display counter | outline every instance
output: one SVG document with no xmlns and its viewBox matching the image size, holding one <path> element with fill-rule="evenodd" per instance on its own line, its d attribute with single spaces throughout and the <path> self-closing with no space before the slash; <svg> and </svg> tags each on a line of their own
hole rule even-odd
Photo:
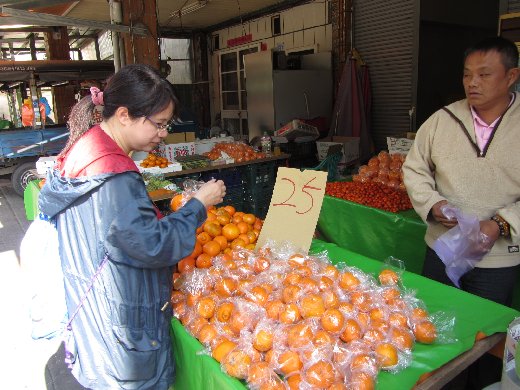
<svg viewBox="0 0 520 390">
<path fill-rule="evenodd" d="M 336 244 L 341 247 L 377 260 L 383 260 L 391 255 L 404 261 L 407 270 L 419 274 L 422 270 L 426 247 L 424 240 L 426 226 L 414 210 L 409 210 L 397 213 L 388 212 L 326 195 L 324 198 L 317 226 L 319 232 L 324 240 Z"/>
<path fill-rule="evenodd" d="M 407 288 L 417 291 L 417 297 L 424 301 L 431 313 L 443 311 L 456 317 L 454 332 L 457 342 L 450 344 L 415 345 L 413 352 L 413 359 L 410 366 L 396 374 L 381 372 L 378 377 L 376 389 L 411 389 L 423 374 L 437 370 L 435 375 L 421 383 L 421 389 L 440 388 L 438 378 L 440 377 L 445 381 L 451 379 L 465 367 L 461 362 L 472 362 L 501 340 L 509 324 L 520 312 L 454 288 L 446 286 L 410 272 L 405 272 L 402 277 L 403 284 Z M 173 350 L 176 362 L 176 381 L 174 385 L 175 390 L 195 390 L 246 389 L 245 385 L 237 379 L 228 376 L 222 372 L 218 363 L 209 356 L 204 354 L 202 345 L 188 333 L 177 320 L 173 320 L 171 328 Z M 335 263 L 342 261 L 351 266 L 355 266 L 368 273 L 377 274 L 381 268 L 381 262 L 338 247 L 337 245 L 314 239 L 311 249 L 314 253 L 327 251 L 329 258 Z M 475 343 L 475 337 L 479 330 L 490 337 Z"/>
</svg>

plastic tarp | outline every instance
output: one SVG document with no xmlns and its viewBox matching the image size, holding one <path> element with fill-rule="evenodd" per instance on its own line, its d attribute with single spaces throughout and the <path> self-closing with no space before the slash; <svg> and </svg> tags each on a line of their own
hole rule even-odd
<svg viewBox="0 0 520 390">
<path fill-rule="evenodd" d="M 397 213 L 388 212 L 330 196 L 325 196 L 323 202 L 317 226 L 318 230 L 325 241 L 334 243 L 341 247 L 377 260 L 383 260 L 389 256 L 393 256 L 403 260 L 408 271 L 420 274 L 422 270 L 426 247 L 424 240 L 426 226 L 414 210 L 409 210 Z"/>
<path fill-rule="evenodd" d="M 448 311 L 456 317 L 455 336 L 459 341 L 449 344 L 415 345 L 413 352 L 413 359 L 410 366 L 396 374 L 381 372 L 378 377 L 377 389 L 407 389 L 412 388 L 421 375 L 434 370 L 472 348 L 477 331 L 483 331 L 487 336 L 499 332 L 505 332 L 510 322 L 520 315 L 520 312 L 454 288 L 433 281 L 410 272 L 405 272 L 402 277 L 404 286 L 417 291 L 417 297 L 423 300 L 430 312 Z M 224 374 L 216 361 L 200 352 L 204 349 L 201 344 L 187 332 L 177 320 L 173 320 L 171 329 L 173 348 L 176 364 L 176 381 L 174 385 L 175 390 L 197 390 L 246 389 L 245 384 Z M 310 251 L 317 252 L 327 251 L 329 256 L 334 263 L 342 261 L 348 265 L 357 267 L 374 275 L 380 271 L 382 263 L 369 258 L 341 248 L 335 245 L 318 240 L 314 240 Z"/>
</svg>

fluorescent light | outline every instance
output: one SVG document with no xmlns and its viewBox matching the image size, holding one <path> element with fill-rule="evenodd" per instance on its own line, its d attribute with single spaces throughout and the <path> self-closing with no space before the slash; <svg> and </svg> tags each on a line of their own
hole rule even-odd
<svg viewBox="0 0 520 390">
<path fill-rule="evenodd" d="M 208 4 L 209 0 L 198 0 L 180 9 L 173 12 L 170 16 L 173 17 L 180 17 L 185 15 L 199 10 L 203 8 Z"/>
</svg>

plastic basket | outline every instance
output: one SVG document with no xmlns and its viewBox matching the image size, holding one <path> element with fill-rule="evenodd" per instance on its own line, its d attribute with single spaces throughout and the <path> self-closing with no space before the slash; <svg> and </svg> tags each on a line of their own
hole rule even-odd
<svg viewBox="0 0 520 390">
<path fill-rule="evenodd" d="M 314 140 L 310 142 L 304 142 L 300 143 L 296 142 L 291 142 L 283 143 L 279 144 L 281 151 L 291 155 L 291 158 L 300 158 L 310 156 L 315 156 L 317 152 L 316 142 Z"/>
<path fill-rule="evenodd" d="M 278 166 L 277 161 L 270 161 L 268 162 L 251 164 L 244 167 L 243 174 L 244 188 L 247 193 L 255 195 L 267 190 L 272 190 L 274 186 L 276 178 L 276 174 Z"/>
<path fill-rule="evenodd" d="M 242 187 L 242 173 L 239 169 L 235 168 L 226 169 L 204 172 L 201 176 L 201 180 L 205 181 L 209 181 L 213 178 L 217 180 L 222 180 L 227 188 L 231 188 Z"/>
<path fill-rule="evenodd" d="M 253 194 L 247 191 L 245 195 L 245 200 L 243 205 L 244 209 L 244 212 L 251 213 L 258 217 L 258 218 L 265 219 L 268 211 L 274 187 L 272 187 Z"/>
</svg>

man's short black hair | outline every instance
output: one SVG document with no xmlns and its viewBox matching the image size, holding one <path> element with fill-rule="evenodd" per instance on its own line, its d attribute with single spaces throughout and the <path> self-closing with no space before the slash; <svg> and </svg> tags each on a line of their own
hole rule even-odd
<svg viewBox="0 0 520 390">
<path fill-rule="evenodd" d="M 519 54 L 517 46 L 512 42 L 502 37 L 491 37 L 480 41 L 466 49 L 464 56 L 464 62 L 468 56 L 476 52 L 482 52 L 497 51 L 501 56 L 503 65 L 507 70 L 518 67 Z"/>
</svg>

